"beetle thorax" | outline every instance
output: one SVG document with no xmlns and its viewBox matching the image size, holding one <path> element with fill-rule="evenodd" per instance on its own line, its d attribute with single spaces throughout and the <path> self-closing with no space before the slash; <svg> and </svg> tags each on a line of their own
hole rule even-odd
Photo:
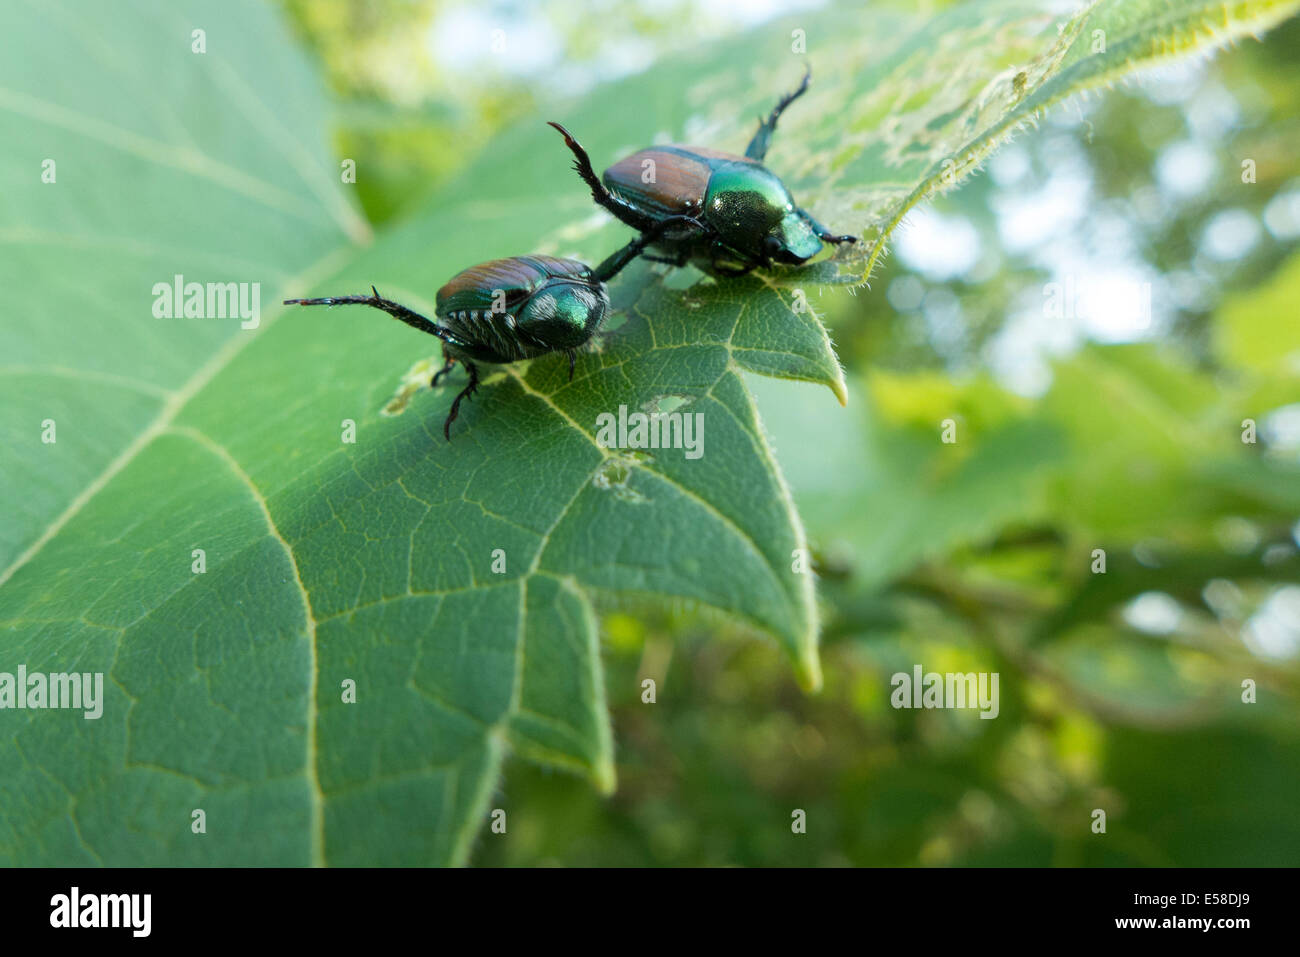
<svg viewBox="0 0 1300 957">
<path fill-rule="evenodd" d="M 762 243 L 766 236 L 779 228 L 784 218 L 795 211 L 793 199 L 781 180 L 761 165 L 749 163 L 736 163 L 723 166 L 713 172 L 705 200 L 706 214 L 709 222 L 725 243 L 738 251 L 756 256 L 762 255 Z"/>
<path fill-rule="evenodd" d="M 531 338 L 558 350 L 576 348 L 589 340 L 603 321 L 608 307 L 608 298 L 602 287 L 587 282 L 564 279 L 551 279 L 534 292 L 519 316 L 519 328 Z"/>
</svg>

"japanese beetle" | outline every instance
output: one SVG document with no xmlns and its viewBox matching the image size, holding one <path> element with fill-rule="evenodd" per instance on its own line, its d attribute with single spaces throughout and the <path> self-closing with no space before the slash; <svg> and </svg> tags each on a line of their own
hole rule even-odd
<svg viewBox="0 0 1300 957">
<path fill-rule="evenodd" d="M 453 401 L 443 427 L 447 441 L 462 400 L 473 395 L 479 381 L 478 363 L 504 364 L 557 352 L 567 353 L 572 380 L 576 351 L 597 333 L 610 306 L 605 284 L 670 227 L 692 227 L 690 217 L 669 217 L 606 259 L 594 269 L 579 261 L 545 256 L 523 256 L 490 261 L 462 270 L 436 292 L 435 322 L 394 301 L 383 298 L 372 285 L 372 295 L 283 300 L 285 305 L 323 305 L 360 304 L 380 309 L 409 326 L 441 339 L 445 364 L 432 377 L 431 388 L 459 362 L 466 367 L 469 382 Z"/>
<path fill-rule="evenodd" d="M 856 242 L 856 237 L 833 234 L 797 204 L 782 181 L 762 164 L 780 115 L 808 88 L 811 72 L 807 67 L 800 87 L 782 98 L 756 131 L 743 156 L 701 147 L 670 145 L 641 150 L 611 166 L 598 180 L 586 150 L 562 125 L 551 121 L 575 156 L 574 168 L 590 188 L 595 201 L 624 223 L 645 234 L 668 217 L 684 215 L 698 220 L 698 224 L 666 232 L 652 244 L 666 255 L 645 257 L 679 266 L 692 262 L 714 275 L 742 275 L 759 266 L 802 264 L 820 252 L 823 242 L 840 243 Z"/>
</svg>

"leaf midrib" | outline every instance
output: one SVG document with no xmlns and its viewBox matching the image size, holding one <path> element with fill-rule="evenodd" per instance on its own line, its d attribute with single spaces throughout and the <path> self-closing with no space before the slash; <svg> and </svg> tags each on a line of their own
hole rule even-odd
<svg viewBox="0 0 1300 957">
<path fill-rule="evenodd" d="M 118 474 L 122 471 L 147 447 L 170 428 L 175 420 L 194 398 L 246 348 L 272 327 L 287 310 L 282 305 L 246 335 L 241 332 L 233 335 L 179 388 L 168 395 L 154 420 L 106 466 L 104 470 L 83 489 L 40 535 L 0 574 L 0 589 L 28 563 Z M 294 287 L 311 284 L 318 278 L 335 270 L 334 261 L 354 251 L 352 246 L 341 246 L 324 255 L 287 284 Z"/>
<path fill-rule="evenodd" d="M 894 213 L 880 227 L 880 233 L 872 242 L 862 276 L 862 285 L 868 285 L 889 238 L 911 209 L 935 194 L 955 188 L 977 170 L 981 161 L 993 152 L 1021 125 L 1075 95 L 1113 82 L 1142 70 L 1182 59 L 1192 51 L 1218 49 L 1246 36 L 1255 36 L 1284 19 L 1296 5 L 1288 0 L 1262 0 L 1253 4 L 1253 20 L 1225 20 L 1208 41 L 1201 42 L 1194 35 L 1182 45 L 1131 59 L 1118 59 L 1116 65 L 1099 71 L 1051 95 L 1026 112 L 1015 105 L 996 123 L 968 142 L 957 152 L 946 158 L 964 169 L 962 176 L 952 184 L 940 189 L 941 173 L 937 172 L 924 178 L 894 209 Z M 1090 4 L 1076 13 L 1069 22 L 1082 26 L 1104 0 L 1093 0 Z M 1044 79 L 1033 92 L 1025 95 L 1026 100 L 1066 74 L 1076 63 L 1065 69 L 1057 69 Z M 1153 30 L 1145 29 L 1119 37 L 1117 44 L 1130 44 Z M 1171 14 L 1173 22 L 1186 26 L 1191 24 L 1190 18 L 1182 14 Z M 1202 19 L 1208 15 L 1208 6 L 1201 10 Z"/>
<path fill-rule="evenodd" d="M 294 573 L 294 581 L 302 601 L 310 655 L 311 671 L 307 699 L 305 772 L 311 797 L 310 852 L 312 866 L 325 866 L 323 796 L 318 773 L 317 716 L 318 658 L 315 615 L 292 548 L 276 526 L 264 495 L 231 453 L 214 439 L 194 427 L 174 425 L 177 418 L 197 395 L 288 310 L 281 306 L 247 336 L 236 332 L 178 389 L 167 394 L 155 419 L 76 496 L 56 519 L 0 575 L 0 588 L 42 551 L 72 519 L 157 439 L 170 434 L 191 439 L 219 458 L 250 491 L 272 535 L 283 548 Z M 334 260 L 355 252 L 352 246 L 342 246 L 326 254 L 290 281 L 289 285 L 306 285 L 335 269 Z"/>
</svg>

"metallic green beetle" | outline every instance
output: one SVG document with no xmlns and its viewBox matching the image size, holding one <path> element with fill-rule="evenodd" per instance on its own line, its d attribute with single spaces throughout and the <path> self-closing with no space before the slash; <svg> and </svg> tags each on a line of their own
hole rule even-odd
<svg viewBox="0 0 1300 957">
<path fill-rule="evenodd" d="M 567 355 L 572 379 L 576 351 L 593 338 L 610 308 L 606 283 L 669 228 L 695 228 L 699 224 L 687 217 L 668 217 L 593 268 L 579 261 L 538 255 L 492 260 L 461 271 L 438 290 L 435 305 L 437 323 L 396 302 L 383 298 L 372 285 L 372 296 L 350 296 L 284 300 L 286 305 L 325 305 L 358 304 L 378 308 L 408 325 L 442 340 L 444 365 L 432 378 L 432 387 L 459 362 L 465 366 L 470 381 L 454 399 L 444 424 L 444 434 L 449 442 L 451 424 L 457 417 L 462 400 L 473 395 L 480 380 L 477 363 L 504 364 L 560 351 Z"/>
<path fill-rule="evenodd" d="M 652 244 L 666 255 L 645 257 L 679 266 L 691 262 L 716 275 L 742 275 L 759 266 L 802 264 L 821 251 L 823 241 L 837 244 L 856 242 L 856 236 L 836 235 L 797 205 L 782 181 L 762 164 L 779 117 L 809 87 L 810 67 L 798 88 L 783 98 L 760 125 L 743 156 L 701 147 L 672 145 L 642 150 L 611 166 L 598 180 L 585 148 L 561 125 L 551 121 L 575 156 L 575 169 L 591 189 L 594 200 L 623 222 L 645 234 L 671 216 L 688 216 L 698 224 L 667 231 Z"/>
</svg>

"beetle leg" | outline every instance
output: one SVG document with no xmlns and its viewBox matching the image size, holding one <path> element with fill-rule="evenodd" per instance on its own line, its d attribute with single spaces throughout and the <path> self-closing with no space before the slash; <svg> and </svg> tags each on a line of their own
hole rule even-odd
<svg viewBox="0 0 1300 957">
<path fill-rule="evenodd" d="M 760 264 L 749 260 L 719 241 L 715 241 L 711 250 L 711 257 L 709 261 L 710 270 L 715 275 L 725 277 L 739 277 L 747 274 Z"/>
<path fill-rule="evenodd" d="M 574 168 L 590 189 L 595 202 L 606 209 L 621 221 L 639 231 L 643 232 L 653 229 L 656 224 L 655 218 L 640 212 L 633 205 L 610 191 L 597 176 L 585 148 L 560 124 L 552 121 L 547 124 L 553 127 L 563 135 L 566 144 L 575 156 Z"/>
<path fill-rule="evenodd" d="M 445 363 L 442 368 L 435 372 L 430 383 L 430 388 L 436 388 L 441 378 L 452 371 L 456 362 L 455 358 L 444 356 Z"/>
<path fill-rule="evenodd" d="M 679 226 L 689 226 L 700 233 L 707 232 L 707 227 L 693 216 L 670 216 L 657 222 L 648 230 L 602 261 L 591 273 L 600 282 L 607 282 L 648 246 L 658 242 L 670 227 Z"/>
<path fill-rule="evenodd" d="M 386 312 L 400 321 L 418 330 L 437 337 L 445 342 L 449 340 L 449 333 L 425 317 L 393 301 L 385 299 L 379 295 L 376 288 L 372 286 L 373 296 L 351 296 L 304 299 L 289 299 L 282 301 L 286 305 L 324 305 L 357 304 L 372 306 Z"/>
<path fill-rule="evenodd" d="M 466 398 L 472 396 L 478 384 L 478 373 L 477 366 L 470 362 L 464 362 L 469 378 L 468 385 L 454 398 L 444 425 L 444 433 L 446 440 L 450 442 L 450 428 L 453 421 L 457 418 L 461 401 Z"/>
<path fill-rule="evenodd" d="M 738 277 L 746 275 L 755 268 L 753 265 L 735 266 L 726 263 L 722 260 L 715 259 L 712 264 L 715 271 L 718 275 L 726 277 Z"/>
<path fill-rule="evenodd" d="M 668 264 L 679 268 L 686 266 L 689 261 L 689 257 L 685 250 L 673 257 L 645 254 L 641 257 L 647 261 Z"/>
<path fill-rule="evenodd" d="M 800 214 L 821 240 L 835 244 L 850 243 L 857 243 L 857 237 L 849 235 L 836 235 L 831 233 L 829 229 L 816 220 L 805 210 L 799 209 Z"/>
<path fill-rule="evenodd" d="M 745 275 L 760 266 L 769 265 L 761 260 L 728 245 L 718 238 L 714 238 L 710 247 L 710 257 L 709 264 L 714 274 L 726 277 L 737 277 Z"/>
<path fill-rule="evenodd" d="M 760 120 L 760 125 L 747 147 L 745 156 L 760 162 L 764 159 L 780 116 L 791 103 L 806 92 L 810 83 L 811 66 L 806 63 L 804 76 L 798 88 L 781 99 L 765 120 Z"/>
</svg>

